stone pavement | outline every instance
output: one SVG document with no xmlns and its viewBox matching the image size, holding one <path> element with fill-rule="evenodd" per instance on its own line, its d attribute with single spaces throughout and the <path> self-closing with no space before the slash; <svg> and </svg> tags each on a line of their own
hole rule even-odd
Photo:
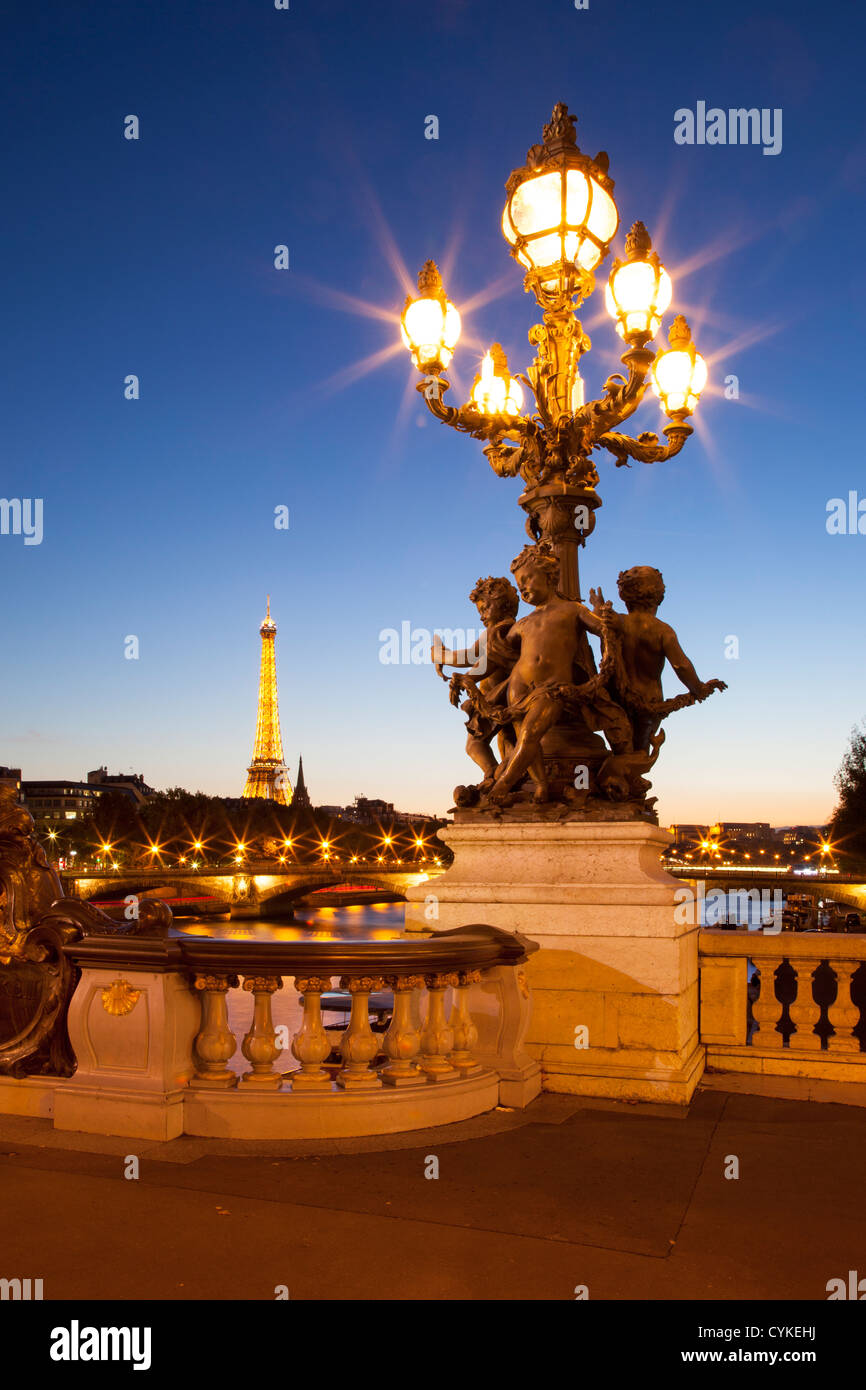
<svg viewBox="0 0 866 1390">
<path fill-rule="evenodd" d="M 866 1110 L 850 1107 L 701 1090 L 686 1115 L 672 1108 L 543 1095 L 526 1112 L 501 1110 L 465 1123 L 406 1136 L 351 1141 L 241 1142 L 184 1138 L 167 1144 L 56 1133 L 48 1121 L 0 1116 L 0 1277 L 43 1278 L 45 1299 L 273 1299 L 276 1286 L 287 1285 L 292 1300 L 574 1299 L 576 1285 L 587 1285 L 590 1299 L 826 1299 L 826 1281 L 856 1268 L 866 1275 Z M 124 1157 L 139 1156 L 140 1179 L 124 1179 Z M 439 1159 L 439 1179 L 424 1177 L 430 1155 Z M 731 1155 L 739 1159 L 739 1179 L 725 1178 Z"/>
</svg>

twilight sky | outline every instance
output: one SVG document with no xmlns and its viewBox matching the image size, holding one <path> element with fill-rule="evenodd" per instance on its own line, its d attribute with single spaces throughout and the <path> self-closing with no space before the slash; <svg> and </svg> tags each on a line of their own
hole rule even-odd
<svg viewBox="0 0 866 1390">
<path fill-rule="evenodd" d="M 293 0 L 286 12 L 268 0 L 150 1 L 147 6 L 13 3 L 4 22 L 1 439 L 3 496 L 44 501 L 42 544 L 0 534 L 3 648 L 0 759 L 31 777 L 82 777 L 90 767 L 142 771 L 151 783 L 239 795 L 255 732 L 260 622 L 271 593 L 285 753 L 294 773 L 300 751 L 314 803 L 381 795 L 402 809 L 444 812 L 455 783 L 477 779 L 463 752 L 464 723 L 429 666 L 380 662 L 381 630 L 474 627 L 468 593 L 479 575 L 504 573 L 525 542 L 518 481 L 497 479 L 476 443 L 427 416 L 396 323 L 422 261 L 435 257 L 464 319 L 450 401 L 465 400 L 483 349 L 501 340 L 516 371 L 532 360 L 526 332 L 541 317 L 499 230 L 505 183 L 561 99 L 576 113 L 581 148 L 608 151 L 621 222 L 615 252 L 635 218 L 644 219 L 675 284 L 671 314 L 685 311 L 711 370 L 694 437 L 674 461 L 626 469 L 597 454 L 604 504 L 581 562 L 582 582 L 615 597 L 617 571 L 638 562 L 663 569 L 668 591 L 662 610 L 703 677 L 727 679 L 729 691 L 669 720 L 666 747 L 653 775 L 661 822 L 723 819 L 824 820 L 834 804 L 832 780 L 853 724 L 866 716 L 862 622 L 866 535 L 828 535 L 828 500 L 866 492 L 862 442 L 842 424 L 862 398 L 866 120 L 861 103 L 864 14 L 843 1 L 731 0 L 726 5 L 595 0 L 582 12 L 569 0 L 444 0 L 422 7 L 395 0 Z M 782 148 L 675 144 L 675 112 L 698 105 L 782 110 Z M 592 395 L 618 366 L 620 342 L 603 307 L 608 261 L 579 315 L 594 344 L 581 369 Z M 651 393 L 625 429 L 658 431 L 666 423 Z M 128 374 L 140 377 L 140 400 L 123 398 Z M 274 269 L 276 245 L 289 246 L 290 269 Z M 140 139 L 123 138 L 127 115 L 139 116 Z M 277 506 L 290 508 L 289 530 L 274 529 Z M 424 139 L 427 116 L 438 116 L 439 140 Z M 734 374 L 740 398 L 725 399 L 723 381 Z M 129 635 L 139 638 L 139 659 L 124 658 Z"/>
</svg>

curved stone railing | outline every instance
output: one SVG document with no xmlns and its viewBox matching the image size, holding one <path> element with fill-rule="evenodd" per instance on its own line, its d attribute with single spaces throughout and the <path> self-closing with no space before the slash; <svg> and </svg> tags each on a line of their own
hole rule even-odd
<svg viewBox="0 0 866 1390">
<path fill-rule="evenodd" d="M 69 1038 L 78 1063 L 74 1076 L 55 1085 L 54 1117 L 57 1128 L 158 1138 L 190 1134 L 253 1138 L 348 1136 L 392 1132 L 455 1122 L 500 1104 L 525 1105 L 540 1091 L 540 1069 L 522 1048 L 529 1017 L 529 994 L 521 968 L 534 944 L 515 934 L 479 924 L 421 939 L 417 934 L 386 940 L 255 940 L 185 935 L 87 937 L 64 948 L 81 975 L 69 1009 Z M 275 994 L 288 987 L 299 995 L 300 1023 L 289 1046 L 296 1065 L 288 1069 L 271 1008 Z M 348 1025 L 339 1039 L 339 1060 L 331 1061 L 332 1044 L 322 1019 L 321 998 L 336 983 L 351 996 Z M 252 1020 L 241 1037 L 230 1026 L 228 994 L 240 984 L 253 999 Z M 370 1025 L 370 994 L 384 989 L 394 993 L 390 1024 L 383 1035 Z M 239 1052 L 249 1065 L 239 1074 L 231 1065 Z"/>
<path fill-rule="evenodd" d="M 866 1086 L 866 1050 L 860 1025 L 866 1003 L 866 935 L 716 930 L 702 929 L 699 936 L 701 1004 L 700 1037 L 706 1048 L 707 1069 L 802 1078 Z M 749 986 L 749 961 L 756 967 L 757 978 Z"/>
</svg>

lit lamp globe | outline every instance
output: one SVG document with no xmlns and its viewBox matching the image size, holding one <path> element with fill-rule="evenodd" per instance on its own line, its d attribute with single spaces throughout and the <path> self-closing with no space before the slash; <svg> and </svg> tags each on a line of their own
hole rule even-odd
<svg viewBox="0 0 866 1390">
<path fill-rule="evenodd" d="M 605 294 L 606 307 L 615 321 L 617 334 L 632 346 L 643 347 L 658 333 L 662 315 L 669 305 L 672 297 L 672 285 L 670 277 L 652 247 L 650 237 L 643 223 L 638 221 L 633 226 L 626 239 L 626 255 L 624 261 L 614 260 Z"/>
<path fill-rule="evenodd" d="M 524 167 L 513 172 L 506 185 L 508 196 L 502 219 L 502 229 L 514 257 L 527 269 L 526 284 L 541 302 L 578 294 L 584 299 L 594 286 L 593 270 L 607 254 L 620 220 L 612 194 L 614 184 L 607 174 L 608 158 L 604 151 L 592 158 L 582 153 L 576 143 L 575 119 L 563 104 L 555 106 L 551 123 L 545 126 L 543 144 L 531 147 Z"/>
<path fill-rule="evenodd" d="M 664 411 L 671 418 L 682 419 L 694 411 L 701 393 L 707 383 L 708 372 L 705 360 L 697 351 L 692 341 L 689 327 L 683 315 L 677 315 L 669 331 L 670 349 L 659 353 L 655 360 L 652 371 L 652 385 Z"/>
<path fill-rule="evenodd" d="M 413 362 L 420 372 L 437 375 L 449 366 L 461 329 L 461 319 L 458 311 L 446 297 L 438 268 L 432 260 L 427 260 L 418 277 L 419 298 L 408 296 L 401 319 L 401 336 L 412 357 Z"/>
<path fill-rule="evenodd" d="M 493 344 L 482 360 L 480 373 L 476 376 L 471 395 L 472 402 L 481 414 L 516 416 L 522 411 L 524 397 L 521 384 L 509 374 L 505 352 L 500 344 Z"/>
</svg>

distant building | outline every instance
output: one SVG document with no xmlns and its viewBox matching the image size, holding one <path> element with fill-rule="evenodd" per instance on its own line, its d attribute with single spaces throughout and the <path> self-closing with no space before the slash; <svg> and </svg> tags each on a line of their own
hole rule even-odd
<svg viewBox="0 0 866 1390">
<path fill-rule="evenodd" d="M 356 796 L 353 804 L 349 806 L 321 806 L 317 808 L 320 812 L 352 822 L 360 826 L 389 826 L 426 824 L 447 825 L 447 819 L 423 812 L 403 812 L 395 810 L 394 804 L 381 799 Z"/>
<path fill-rule="evenodd" d="M 670 832 L 674 835 L 676 849 L 681 850 L 697 848 L 703 840 L 707 839 L 709 832 L 709 828 L 706 824 L 688 823 L 680 823 L 669 827 Z"/>
<path fill-rule="evenodd" d="M 89 784 L 70 780 L 48 779 L 44 780 L 26 780 L 21 783 L 24 803 L 36 822 L 83 820 L 95 813 L 102 790 Z"/>
<path fill-rule="evenodd" d="M 120 791 L 126 793 L 138 804 L 143 804 L 150 796 L 154 795 L 154 789 L 144 782 L 143 774 L 109 774 L 104 766 L 93 771 L 88 772 L 87 779 L 88 784 L 102 787 L 106 791 Z"/>
<path fill-rule="evenodd" d="M 20 801 L 21 797 L 21 769 L 0 766 L 0 785 L 9 788 L 15 792 L 16 799 Z"/>
<path fill-rule="evenodd" d="M 779 833 L 784 844 L 795 849 L 801 848 L 811 850 L 826 839 L 827 827 L 797 825 L 783 828 Z"/>
<path fill-rule="evenodd" d="M 445 825 L 449 823 L 446 817 L 438 817 L 428 813 L 421 813 L 397 812 L 395 815 L 395 820 L 413 825 L 425 823 L 434 823 L 438 825 Z"/>
<path fill-rule="evenodd" d="M 769 841 L 774 839 L 774 832 L 769 823 L 763 822 L 748 823 L 744 822 L 722 822 L 710 827 L 713 838 L 725 841 Z"/>
<path fill-rule="evenodd" d="M 125 794 L 136 807 L 143 804 L 154 791 L 145 783 L 142 774 L 108 774 L 104 767 L 88 773 L 87 782 L 77 782 L 65 779 L 34 779 L 21 781 L 22 799 L 36 822 L 52 822 L 88 819 L 96 811 L 100 798 L 109 793 Z"/>
<path fill-rule="evenodd" d="M 383 820 L 391 820 L 395 819 L 394 805 L 381 799 L 372 799 L 362 796 L 356 796 L 352 806 L 343 808 L 342 814 L 347 818 L 355 821 L 360 824 L 374 824 Z"/>
</svg>

